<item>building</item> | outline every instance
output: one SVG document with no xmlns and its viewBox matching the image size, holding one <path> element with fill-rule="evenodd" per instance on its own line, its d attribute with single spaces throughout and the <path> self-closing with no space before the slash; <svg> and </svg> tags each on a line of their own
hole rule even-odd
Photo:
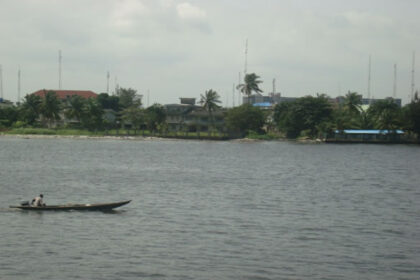
<svg viewBox="0 0 420 280">
<path fill-rule="evenodd" d="M 2 98 L 0 98 L 0 108 L 11 107 L 13 106 L 13 102 L 10 101 Z"/>
<path fill-rule="evenodd" d="M 263 95 L 259 93 L 255 94 L 253 94 L 249 96 L 243 96 L 243 104 L 248 104 L 265 103 L 276 104 L 280 103 L 282 98 L 280 93 L 271 93 L 268 95 Z"/>
<path fill-rule="evenodd" d="M 213 124 L 218 131 L 224 131 L 224 118 L 225 110 L 221 109 L 213 112 L 213 120 L 210 119 L 209 114 L 203 107 L 195 104 L 195 98 L 180 98 L 180 104 L 170 104 L 164 105 L 166 112 L 166 120 L 168 131 L 173 132 L 183 131 L 186 132 L 208 132 L 210 128 Z"/>
<path fill-rule="evenodd" d="M 57 97 L 61 100 L 64 101 L 69 99 L 74 96 L 79 96 L 86 99 L 91 98 L 97 98 L 98 95 L 92 91 L 82 90 L 51 90 L 43 89 L 37 91 L 31 94 L 33 94 L 39 96 L 43 99 L 47 93 L 52 91 L 52 92 L 56 93 Z"/>
<path fill-rule="evenodd" d="M 394 103 L 396 103 L 400 108 L 402 105 L 402 100 L 399 98 L 392 98 L 389 97 L 380 99 L 370 98 L 362 98 L 361 101 L 362 104 L 360 105 L 367 107 L 379 101 L 387 100 L 392 99 Z M 334 99 L 331 99 L 332 103 L 340 105 L 345 103 L 345 97 L 343 96 L 339 96 Z"/>
<path fill-rule="evenodd" d="M 86 99 L 93 98 L 97 98 L 98 95 L 92 91 L 82 90 L 53 90 L 41 89 L 31 94 L 44 98 L 48 92 L 54 92 L 57 96 L 59 100 L 67 106 L 70 104 L 69 102 L 72 97 L 75 96 L 79 96 Z M 60 114 L 61 121 L 57 121 L 53 124 L 54 126 L 61 125 L 69 125 L 76 126 L 80 124 L 80 121 L 75 119 L 71 119 L 67 118 L 63 110 Z M 42 121 L 42 118 L 39 119 Z"/>
<path fill-rule="evenodd" d="M 400 130 L 361 130 L 349 129 L 347 130 L 337 130 L 331 135 L 326 138 L 326 142 L 335 143 L 398 143 L 403 142 L 406 140 L 404 136 L 404 131 Z"/>
</svg>

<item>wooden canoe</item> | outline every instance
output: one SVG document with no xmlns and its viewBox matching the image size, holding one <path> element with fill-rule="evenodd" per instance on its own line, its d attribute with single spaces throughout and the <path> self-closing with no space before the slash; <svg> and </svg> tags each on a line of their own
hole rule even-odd
<svg viewBox="0 0 420 280">
<path fill-rule="evenodd" d="M 66 211 L 70 210 L 85 211 L 108 211 L 121 206 L 128 204 L 131 200 L 119 202 L 112 203 L 108 203 L 88 204 L 72 204 L 58 205 L 36 206 L 8 206 L 11 208 L 15 208 L 23 210 L 36 211 Z"/>
</svg>

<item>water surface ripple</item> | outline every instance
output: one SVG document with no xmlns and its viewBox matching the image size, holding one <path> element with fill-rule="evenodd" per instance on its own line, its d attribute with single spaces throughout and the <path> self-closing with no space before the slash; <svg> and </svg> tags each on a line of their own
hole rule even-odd
<svg viewBox="0 0 420 280">
<path fill-rule="evenodd" d="M 300 144 L 284 142 L 242 142 L 83 140 L 61 139 L 24 139 L 0 136 L 0 279 L 279 279 L 420 279 L 420 196 L 418 160 L 420 156 L 420 147 L 403 145 L 344 145 Z M 8 209 L 8 205 L 29 199 L 42 191 L 49 204 L 76 202 L 84 203 L 105 202 L 133 199 L 132 203 L 113 213 L 89 212 L 64 212 L 30 213 Z"/>
</svg>

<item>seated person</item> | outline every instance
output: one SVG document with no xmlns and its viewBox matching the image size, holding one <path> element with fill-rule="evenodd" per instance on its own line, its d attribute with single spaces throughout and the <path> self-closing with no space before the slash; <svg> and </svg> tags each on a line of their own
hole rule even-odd
<svg viewBox="0 0 420 280">
<path fill-rule="evenodd" d="M 43 203 L 43 194 L 41 194 L 37 197 L 36 197 L 33 199 L 31 204 L 33 204 L 31 205 L 37 207 L 41 206 L 45 206 L 45 203 Z"/>
</svg>

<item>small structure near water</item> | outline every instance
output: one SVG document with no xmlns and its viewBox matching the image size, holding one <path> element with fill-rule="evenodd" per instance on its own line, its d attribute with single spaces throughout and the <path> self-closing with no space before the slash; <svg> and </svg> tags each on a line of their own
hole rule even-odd
<svg viewBox="0 0 420 280">
<path fill-rule="evenodd" d="M 406 143 L 411 142 L 405 136 L 404 131 L 400 130 L 362 130 L 347 129 L 343 130 L 337 130 L 331 135 L 326 138 L 325 142 L 334 143 Z"/>
</svg>

